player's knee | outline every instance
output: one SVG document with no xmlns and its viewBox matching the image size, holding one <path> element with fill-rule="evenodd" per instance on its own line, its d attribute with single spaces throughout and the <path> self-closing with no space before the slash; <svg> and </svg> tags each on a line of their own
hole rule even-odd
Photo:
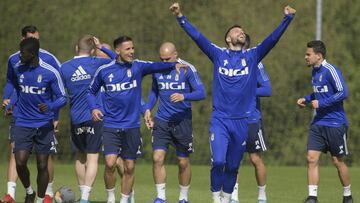
<svg viewBox="0 0 360 203">
<path fill-rule="evenodd" d="M 47 160 L 45 161 L 38 161 L 37 163 L 37 167 L 38 171 L 47 171 L 48 167 L 48 165 Z"/>
<path fill-rule="evenodd" d="M 164 163 L 164 156 L 159 154 L 154 154 L 153 157 L 153 163 L 157 165 L 163 165 Z"/>
<path fill-rule="evenodd" d="M 184 170 L 188 168 L 190 165 L 190 163 L 188 159 L 179 159 L 179 168 L 180 170 Z"/>
<path fill-rule="evenodd" d="M 26 161 L 21 159 L 17 159 L 15 160 L 16 164 L 17 169 L 18 168 L 22 168 L 26 167 Z"/>
<path fill-rule="evenodd" d="M 342 158 L 334 157 L 333 156 L 332 161 L 333 163 L 336 168 L 340 168 L 344 166 L 346 166 L 346 165 Z"/>
<path fill-rule="evenodd" d="M 258 166 L 263 165 L 263 161 L 261 157 L 262 156 L 256 155 L 254 156 L 250 156 L 250 160 L 251 162 L 254 166 Z"/>
<path fill-rule="evenodd" d="M 116 161 L 110 160 L 106 160 L 105 163 L 105 169 L 107 170 L 111 170 L 111 171 L 115 170 Z"/>
<path fill-rule="evenodd" d="M 318 157 L 316 156 L 314 156 L 310 154 L 307 155 L 307 160 L 308 164 L 314 165 L 315 163 L 315 165 L 318 164 Z"/>
<path fill-rule="evenodd" d="M 219 169 L 223 170 L 223 169 L 225 166 L 225 161 L 213 161 L 212 164 L 212 168 L 215 169 Z"/>
<path fill-rule="evenodd" d="M 129 175 L 133 175 L 135 172 L 135 164 L 129 164 L 125 165 L 124 169 L 124 173 Z"/>
</svg>

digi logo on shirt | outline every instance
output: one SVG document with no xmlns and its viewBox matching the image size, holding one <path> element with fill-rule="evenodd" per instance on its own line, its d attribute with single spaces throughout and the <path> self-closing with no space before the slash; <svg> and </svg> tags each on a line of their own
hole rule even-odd
<svg viewBox="0 0 360 203">
<path fill-rule="evenodd" d="M 33 86 L 23 85 L 19 85 L 21 89 L 21 92 L 31 94 L 35 94 L 40 95 L 45 93 L 46 89 L 46 87 L 41 88 L 39 87 Z"/>
<path fill-rule="evenodd" d="M 182 83 L 176 82 L 158 82 L 158 86 L 160 90 L 181 90 L 185 89 L 185 82 L 180 82 Z"/>
<path fill-rule="evenodd" d="M 138 81 L 134 80 L 130 82 L 119 83 L 113 84 L 106 84 L 106 91 L 109 92 L 115 92 L 127 90 L 134 88 L 138 87 L 137 86 L 137 82 Z"/>
<path fill-rule="evenodd" d="M 226 75 L 231 77 L 238 76 L 247 75 L 249 74 L 249 70 L 248 67 L 245 67 L 245 68 L 241 70 L 242 69 L 236 69 L 221 67 L 219 67 L 219 73 L 223 75 Z"/>
<path fill-rule="evenodd" d="M 328 86 L 326 85 L 322 86 L 313 86 L 313 89 L 314 93 L 324 93 L 328 92 Z"/>
</svg>

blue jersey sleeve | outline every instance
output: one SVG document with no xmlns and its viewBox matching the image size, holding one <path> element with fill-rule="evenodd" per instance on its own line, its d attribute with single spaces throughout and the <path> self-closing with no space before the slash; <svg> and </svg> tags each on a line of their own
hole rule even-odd
<svg viewBox="0 0 360 203">
<path fill-rule="evenodd" d="M 177 62 L 154 62 L 146 61 L 136 60 L 134 61 L 140 64 L 141 72 L 142 70 L 142 75 L 146 75 L 150 74 L 155 73 L 166 71 L 169 71 L 174 69 Z"/>
<path fill-rule="evenodd" d="M 98 69 L 94 76 L 93 80 L 90 85 L 88 89 L 87 97 L 87 101 L 90 108 L 90 110 L 96 109 L 100 109 L 100 105 L 99 107 L 97 103 L 97 98 L 96 96 L 98 93 L 100 89 L 103 84 L 102 76 L 101 75 L 101 71 Z"/>
<path fill-rule="evenodd" d="M 104 47 L 101 47 L 100 50 L 110 57 L 112 59 L 116 59 L 117 58 L 117 54 L 113 51 Z"/>
<path fill-rule="evenodd" d="M 257 58 L 257 62 L 260 62 L 267 54 L 270 50 L 274 47 L 281 37 L 294 17 L 294 15 L 286 15 L 280 25 L 263 41 L 255 48 L 257 55 L 256 53 Z"/>
<path fill-rule="evenodd" d="M 207 55 L 209 59 L 213 61 L 213 60 L 217 55 L 218 51 L 221 51 L 221 48 L 218 47 L 212 43 L 201 33 L 191 24 L 185 16 L 181 16 L 183 17 L 177 18 L 177 19 L 179 23 L 184 30 L 195 42 L 202 51 Z"/>
<path fill-rule="evenodd" d="M 310 102 L 315 99 L 315 97 L 314 93 L 312 93 L 310 94 L 305 96 L 304 98 L 306 102 Z"/>
<path fill-rule="evenodd" d="M 329 97 L 328 98 L 319 100 L 319 108 L 323 108 L 331 106 L 336 103 L 344 100 L 348 97 L 348 93 L 347 88 L 344 81 L 343 77 L 340 71 L 338 70 L 334 71 L 327 72 L 330 73 L 326 75 L 332 87 L 335 89 L 334 94 Z"/>
<path fill-rule="evenodd" d="M 272 90 L 270 80 L 267 72 L 264 65 L 261 63 L 258 64 L 257 77 L 257 83 L 256 96 L 259 97 L 270 97 L 272 93 Z"/>
<path fill-rule="evenodd" d="M 11 80 L 11 78 L 7 77 L 6 82 L 6 84 L 4 90 L 3 99 L 10 99 L 11 95 L 12 96 L 14 88 L 14 86 Z M 7 68 L 7 74 L 8 74 L 10 69 L 14 69 L 14 68 L 9 58 Z"/>
<path fill-rule="evenodd" d="M 148 99 L 145 105 L 145 112 L 148 108 L 151 111 L 154 107 L 156 104 L 158 98 L 159 92 L 158 85 L 155 77 L 153 74 L 152 86 L 149 94 Z"/>
<path fill-rule="evenodd" d="M 62 80 L 58 71 L 56 69 L 54 72 L 54 75 L 51 81 L 51 88 L 53 96 L 53 100 L 52 102 L 47 104 L 50 110 L 56 113 L 57 112 L 58 114 L 58 110 L 66 104 L 66 98 L 64 86 Z"/>
<path fill-rule="evenodd" d="M 184 100 L 187 101 L 196 101 L 205 99 L 206 95 L 204 86 L 195 68 L 190 67 L 187 73 L 187 79 L 190 85 L 191 92 L 187 93 L 184 93 Z"/>
</svg>

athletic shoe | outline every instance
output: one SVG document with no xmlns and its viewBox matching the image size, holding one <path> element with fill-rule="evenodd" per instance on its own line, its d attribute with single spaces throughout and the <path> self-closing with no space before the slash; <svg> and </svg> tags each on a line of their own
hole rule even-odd
<svg viewBox="0 0 360 203">
<path fill-rule="evenodd" d="M 239 203 L 239 201 L 237 200 L 233 200 L 233 199 L 229 202 L 232 203 Z"/>
<path fill-rule="evenodd" d="M 258 203 L 267 203 L 267 200 L 258 200 Z"/>
<path fill-rule="evenodd" d="M 166 200 L 160 199 L 161 198 L 156 198 L 153 203 L 166 203 Z"/>
<path fill-rule="evenodd" d="M 79 203 L 89 203 L 89 201 L 88 200 L 80 199 Z"/>
<path fill-rule="evenodd" d="M 349 196 L 343 196 L 343 203 L 353 203 L 353 199 L 351 195 Z"/>
<path fill-rule="evenodd" d="M 190 202 L 185 200 L 184 198 L 183 200 L 179 200 L 179 203 L 190 203 Z"/>
<path fill-rule="evenodd" d="M 305 199 L 304 203 L 318 203 L 317 197 L 313 196 L 308 196 L 306 200 Z"/>
<path fill-rule="evenodd" d="M 0 201 L 2 203 L 15 203 L 15 201 L 11 196 L 10 194 L 6 194 Z"/>
<path fill-rule="evenodd" d="M 31 194 L 26 194 L 25 200 L 24 203 L 34 203 L 35 201 L 36 196 L 36 192 L 35 191 Z"/>
<path fill-rule="evenodd" d="M 49 196 L 51 195 L 46 194 L 44 198 L 44 199 L 43 203 L 52 203 L 53 201 L 53 197 Z"/>
</svg>

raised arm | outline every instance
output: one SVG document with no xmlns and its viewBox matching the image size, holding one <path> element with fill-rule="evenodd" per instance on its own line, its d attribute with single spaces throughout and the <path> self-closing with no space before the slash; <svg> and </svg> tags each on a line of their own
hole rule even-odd
<svg viewBox="0 0 360 203">
<path fill-rule="evenodd" d="M 175 62 L 160 62 L 142 61 L 137 59 L 133 62 L 139 63 L 141 68 L 142 74 L 143 75 L 147 75 L 149 74 L 173 70 L 176 69 L 178 73 L 182 67 L 186 72 L 187 70 L 187 65 L 182 64 Z"/>
<path fill-rule="evenodd" d="M 217 54 L 216 53 L 222 49 L 218 47 L 212 43 L 201 33 L 194 27 L 182 13 L 181 10 L 179 3 L 175 3 L 173 4 L 172 4 L 170 8 L 169 8 L 177 18 L 178 22 L 184 30 L 193 40 L 203 52 L 207 55 L 210 60 L 213 60 Z"/>
<path fill-rule="evenodd" d="M 256 96 L 259 97 L 270 97 L 272 93 L 272 90 L 270 80 L 267 72 L 264 65 L 260 62 L 258 65 L 257 76 L 257 83 L 258 85 L 256 91 Z"/>
<path fill-rule="evenodd" d="M 112 59 L 116 59 L 117 58 L 117 54 L 113 51 L 112 50 L 107 48 L 103 46 L 102 45 L 100 42 L 100 41 L 97 37 L 93 37 L 93 39 L 97 49 L 101 50 L 103 52 Z"/>
<path fill-rule="evenodd" d="M 283 34 L 294 17 L 296 10 L 290 7 L 291 6 L 287 6 L 284 8 L 284 12 L 285 16 L 283 20 L 279 26 L 262 42 L 256 47 L 257 57 L 257 62 L 260 62 L 276 44 L 279 40 Z"/>
</svg>

